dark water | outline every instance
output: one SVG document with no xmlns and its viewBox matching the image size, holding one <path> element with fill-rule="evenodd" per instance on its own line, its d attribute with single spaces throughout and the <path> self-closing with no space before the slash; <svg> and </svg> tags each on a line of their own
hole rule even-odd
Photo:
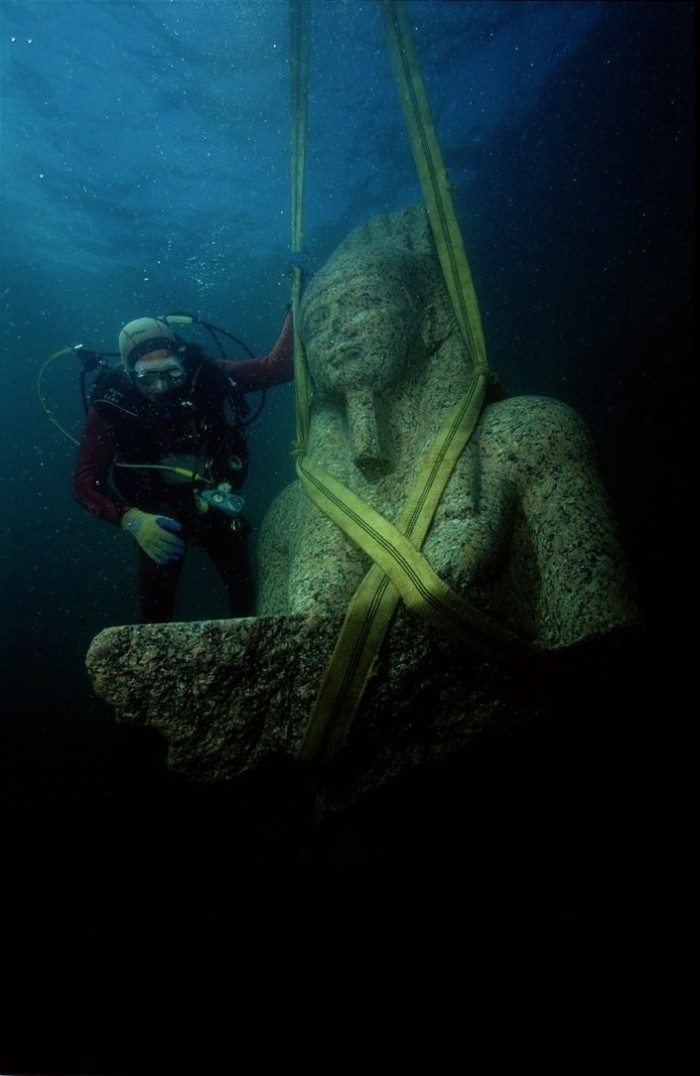
<svg viewBox="0 0 700 1076">
<path fill-rule="evenodd" d="M 554 395 L 579 409 L 596 436 L 647 618 L 649 639 L 628 660 L 571 682 L 551 721 L 402 781 L 349 816 L 312 834 L 306 797 L 285 767 L 221 788 L 192 788 L 165 771 L 158 739 L 114 724 L 112 713 L 92 696 L 83 657 L 96 632 L 134 617 L 133 560 L 123 535 L 89 519 L 70 499 L 73 449 L 36 401 L 35 378 L 48 356 L 69 343 L 113 351 L 120 324 L 132 317 L 184 308 L 227 328 L 261 353 L 275 341 L 289 296 L 287 5 L 281 2 L 4 2 L 0 7 L 2 82 L 2 460 L 3 683 L 0 774 L 3 799 L 3 1072 L 136 1073 L 209 1070 L 218 1049 L 229 1059 L 322 1058 L 324 1070 L 374 1049 L 436 1068 L 477 1059 L 486 1038 L 495 1072 L 507 1055 L 555 1071 L 628 1072 L 642 1061 L 670 1073 L 686 1072 L 688 1019 L 689 678 L 692 569 L 690 534 L 694 5 L 682 3 L 408 3 L 484 320 L 489 358 L 510 392 Z M 420 198 L 373 3 L 314 3 L 305 241 L 313 269 L 367 215 L 398 210 Z M 292 478 L 293 390 L 273 389 L 251 435 L 250 513 L 257 526 L 268 502 Z M 73 435 L 80 431 L 79 369 L 71 357 L 49 364 L 43 388 L 52 413 Z M 223 601 L 206 563 L 193 559 L 179 601 L 183 620 L 224 615 Z"/>
</svg>

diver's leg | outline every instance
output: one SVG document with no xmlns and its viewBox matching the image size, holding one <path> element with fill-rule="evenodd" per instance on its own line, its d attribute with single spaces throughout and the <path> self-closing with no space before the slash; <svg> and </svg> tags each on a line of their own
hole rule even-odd
<svg viewBox="0 0 700 1076">
<path fill-rule="evenodd" d="M 248 537 L 251 529 L 250 524 L 240 517 L 236 519 L 237 529 L 232 530 L 230 521 L 226 516 L 209 528 L 206 537 L 202 541 L 224 584 L 226 590 L 231 617 L 242 617 L 254 615 L 255 599 L 255 588 L 249 551 Z"/>
<path fill-rule="evenodd" d="M 139 565 L 139 585 L 140 605 L 139 622 L 144 623 L 161 623 L 171 621 L 174 610 L 178 583 L 182 570 L 184 558 L 161 565 L 156 564 L 145 553 L 141 553 Z"/>
</svg>

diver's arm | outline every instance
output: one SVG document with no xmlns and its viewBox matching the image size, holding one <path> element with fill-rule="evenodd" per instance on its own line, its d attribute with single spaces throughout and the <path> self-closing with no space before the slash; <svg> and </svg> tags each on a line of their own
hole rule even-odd
<svg viewBox="0 0 700 1076">
<path fill-rule="evenodd" d="M 78 450 L 76 464 L 72 479 L 72 490 L 80 505 L 97 518 L 118 525 L 129 506 L 116 498 L 110 489 L 109 476 L 116 449 L 116 438 L 114 428 L 103 420 L 94 408 L 89 408 L 83 433 Z"/>
<path fill-rule="evenodd" d="M 294 375 L 293 352 L 293 329 L 291 312 L 286 318 L 278 340 L 268 355 L 262 357 L 238 361 L 226 360 L 220 363 L 226 374 L 234 381 L 237 388 L 243 392 L 259 391 L 291 380 Z"/>
</svg>

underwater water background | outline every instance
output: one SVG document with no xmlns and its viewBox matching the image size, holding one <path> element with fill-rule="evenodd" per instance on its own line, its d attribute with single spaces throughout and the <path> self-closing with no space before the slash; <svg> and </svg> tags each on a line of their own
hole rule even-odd
<svg viewBox="0 0 700 1076">
<path fill-rule="evenodd" d="M 275 343 L 290 296 L 289 63 L 288 4 L 276 0 L 0 0 L 0 348 L 2 356 L 2 674 L 0 774 L 16 858 L 8 857 L 4 888 L 19 895 L 15 921 L 37 943 L 20 949 L 17 966 L 42 996 L 39 1011 L 56 1011 L 51 994 L 70 960 L 109 997 L 137 972 L 144 998 L 178 968 L 166 941 L 182 922 L 165 896 L 197 875 L 213 887 L 211 856 L 199 851 L 192 818 L 206 819 L 212 848 L 226 848 L 230 833 L 164 773 L 157 744 L 115 726 L 111 714 L 92 694 L 83 657 L 97 632 L 134 618 L 134 550 L 123 533 L 93 520 L 72 501 L 69 485 L 75 447 L 50 420 L 37 396 L 37 378 L 48 357 L 70 344 L 112 353 L 120 325 L 135 317 L 185 310 L 233 333 L 260 355 Z M 695 4 L 688 3 L 407 1 L 424 76 L 481 309 L 489 360 L 509 393 L 552 395 L 576 407 L 594 431 L 667 690 L 654 721 L 663 767 L 649 781 L 683 792 L 689 615 L 683 604 L 692 585 L 690 400 L 693 312 Z M 350 231 L 372 215 L 400 210 L 422 199 L 374 1 L 312 0 L 304 245 L 312 272 Z M 89 1020 L 65 1021 L 41 1055 L 37 1028 L 7 1063 L 25 1071 L 155 1071 L 134 1054 L 129 1032 L 110 1025 L 111 1001 L 89 1007 Z M 248 508 L 256 528 L 273 497 L 292 479 L 293 386 L 273 388 L 251 433 Z M 79 360 L 69 355 L 45 367 L 42 396 L 52 415 L 73 437 L 80 434 Z M 226 615 L 216 579 L 194 550 L 183 583 L 177 616 L 190 621 Z M 159 909 L 133 911 L 141 875 L 159 890 Z M 160 939 L 145 972 L 133 940 L 144 929 Z M 236 940 L 204 929 L 207 951 L 236 952 Z M 669 855 L 666 894 L 682 902 L 676 862 Z M 628 683 L 627 706 L 644 711 L 643 687 Z M 247 839 L 229 804 L 225 817 L 244 846 Z M 212 923 L 226 917 L 221 896 L 212 898 Z M 171 834 L 173 825 L 190 834 L 185 853 Z M 675 849 L 681 839 L 676 831 L 655 838 Z M 151 857 L 165 846 L 157 878 Z"/>
</svg>

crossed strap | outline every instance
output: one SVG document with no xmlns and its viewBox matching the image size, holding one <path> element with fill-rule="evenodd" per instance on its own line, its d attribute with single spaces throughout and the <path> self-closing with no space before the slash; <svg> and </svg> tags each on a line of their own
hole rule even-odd
<svg viewBox="0 0 700 1076">
<path fill-rule="evenodd" d="M 519 637 L 480 611 L 444 583 L 420 551 L 445 486 L 479 419 L 487 390 L 488 374 L 476 374 L 466 395 L 446 416 L 397 520 L 394 525 L 306 455 L 297 460 L 297 472 L 311 500 L 374 560 L 350 602 L 297 755 L 303 761 L 327 762 L 337 754 L 345 740 L 364 693 L 374 663 L 399 601 L 454 639 L 492 660 L 502 661 L 529 648 Z"/>
<path fill-rule="evenodd" d="M 310 499 L 370 557 L 374 562 L 351 599 L 297 756 L 306 762 L 327 762 L 340 751 L 362 699 L 376 657 L 400 599 L 407 607 L 493 661 L 536 652 L 511 632 L 469 604 L 442 581 L 420 551 L 447 482 L 478 421 L 486 396 L 489 374 L 478 304 L 423 83 L 408 16 L 402 0 L 379 0 L 379 9 L 438 257 L 459 329 L 475 370 L 469 391 L 446 416 L 396 523 L 390 523 L 306 454 L 310 427 L 310 396 L 300 331 L 301 270 L 297 263 L 292 270 L 297 437 L 294 449 L 297 473 Z M 306 139 L 309 0 L 290 0 L 292 115 L 292 251 L 301 250 L 303 185 Z"/>
</svg>

